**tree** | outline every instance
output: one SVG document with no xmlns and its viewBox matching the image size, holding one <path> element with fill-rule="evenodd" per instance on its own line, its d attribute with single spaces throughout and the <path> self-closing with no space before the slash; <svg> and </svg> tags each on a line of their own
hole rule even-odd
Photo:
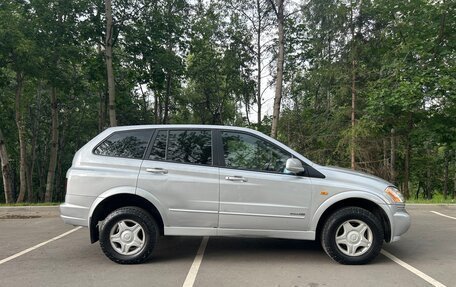
<svg viewBox="0 0 456 287">
<path fill-rule="evenodd" d="M 106 64 L 108 85 L 109 103 L 108 107 L 109 111 L 110 127 L 117 126 L 117 122 L 115 104 L 115 84 L 113 66 L 113 61 L 112 63 L 113 55 L 112 49 L 113 43 L 113 28 L 114 30 L 112 11 L 112 5 L 111 0 L 105 0 L 106 23 L 105 44 L 105 58 Z"/>
<path fill-rule="evenodd" d="M 24 115 L 24 107 L 23 92 L 25 77 L 32 74 L 39 63 L 39 59 L 36 53 L 35 43 L 31 34 L 31 29 L 30 24 L 25 16 L 20 12 L 27 11 L 27 5 L 23 3 L 19 3 L 15 1 L 7 1 L 3 3 L 0 18 L 0 38 L 4 41 L 1 41 L 2 60 L 8 69 L 14 73 L 15 121 L 18 132 L 18 136 L 20 159 L 19 171 L 20 185 L 17 201 L 23 202 L 27 191 L 27 176 L 26 131 Z"/>
<path fill-rule="evenodd" d="M 271 56 L 271 39 L 268 39 L 273 24 L 273 11 L 271 6 L 269 0 L 258 0 L 254 1 L 236 0 L 224 1 L 224 6 L 231 10 L 231 14 L 237 18 L 245 22 L 247 26 L 245 31 L 253 31 L 252 35 L 248 36 L 253 38 L 254 45 L 251 48 L 249 42 L 246 47 L 250 48 L 250 54 L 255 57 L 256 63 L 256 83 L 255 98 L 257 111 L 257 127 L 260 128 L 262 123 L 262 118 L 263 94 L 270 86 L 262 87 L 262 82 L 265 77 L 264 71 L 268 66 L 266 62 Z M 251 123 L 248 117 L 250 104 L 246 104 L 246 115 L 248 123 Z M 230 23 L 234 25 L 235 21 Z"/>
<path fill-rule="evenodd" d="M 188 44 L 181 40 L 187 37 L 189 22 L 189 4 L 183 0 L 162 0 L 144 6 L 134 24 L 124 28 L 125 42 L 125 49 L 128 54 L 127 58 L 131 69 L 135 71 L 136 81 L 141 85 L 139 89 L 144 99 L 150 96 L 154 98 L 154 123 L 167 123 L 171 121 L 171 113 L 175 105 L 185 70 L 184 59 Z M 148 89 L 143 89 L 144 85 Z M 136 39 L 144 39 L 139 41 Z"/>
<path fill-rule="evenodd" d="M 3 179 L 3 185 L 5 197 L 5 203 L 11 203 L 13 202 L 12 181 L 12 175 L 10 163 L 5 141 L 2 131 L 0 127 L 0 158 L 1 168 Z"/>
<path fill-rule="evenodd" d="M 219 5 L 211 4 L 207 6 L 200 3 L 193 19 L 189 53 L 187 60 L 187 69 L 188 85 L 184 92 L 187 99 L 180 102 L 181 107 L 189 107 L 186 113 L 194 116 L 187 117 L 187 121 L 216 124 L 242 122 L 238 109 L 243 105 L 249 105 L 251 101 L 251 96 L 254 90 L 254 83 L 250 67 L 253 63 L 254 58 L 250 54 L 252 40 L 245 27 L 237 15 L 225 15 L 216 9 Z M 224 25 L 225 16 L 229 17 L 231 25 Z"/>
<path fill-rule="evenodd" d="M 280 109 L 282 97 L 283 74 L 284 60 L 284 47 L 285 43 L 284 26 L 285 17 L 284 16 L 284 0 L 277 0 L 274 4 L 273 0 L 269 0 L 273 6 L 277 19 L 277 23 L 278 31 L 277 29 L 278 39 L 278 47 L 277 64 L 276 81 L 273 111 L 271 131 L 271 135 L 273 138 L 277 138 L 279 115 L 280 117 Z"/>
<path fill-rule="evenodd" d="M 58 109 L 57 96 L 57 92 L 55 86 L 51 90 L 51 102 L 50 100 L 51 106 L 51 147 L 49 165 L 47 177 L 46 189 L 45 196 L 45 202 L 51 202 L 53 194 L 54 182 L 55 172 L 57 163 L 58 147 L 59 136 L 58 121 Z"/>
<path fill-rule="evenodd" d="M 456 3 L 449 1 L 431 2 L 422 0 L 409 2 L 338 0 L 305 1 L 263 0 L 197 1 L 175 0 L 119 0 L 75 1 L 49 0 L 17 1 L 5 0 L 0 5 L 0 113 L 1 125 L 0 154 L 2 165 L 0 200 L 39 201 L 63 200 L 65 172 L 70 166 L 75 151 L 113 122 L 107 117 L 112 106 L 116 124 L 173 123 L 206 123 L 253 126 L 249 114 L 256 110 L 257 129 L 275 136 L 318 163 L 356 168 L 382 177 L 397 184 L 406 194 L 429 198 L 438 193 L 449 195 L 454 188 L 456 137 L 456 95 L 454 91 L 456 67 Z M 264 91 L 275 84 L 274 116 L 265 116 Z M 272 80 L 265 85 L 264 76 L 271 76 Z"/>
</svg>

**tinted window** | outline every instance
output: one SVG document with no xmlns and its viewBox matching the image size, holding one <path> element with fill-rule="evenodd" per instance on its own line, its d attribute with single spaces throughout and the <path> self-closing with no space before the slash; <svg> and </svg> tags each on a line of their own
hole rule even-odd
<svg viewBox="0 0 456 287">
<path fill-rule="evenodd" d="M 151 131 L 146 131 L 142 130 L 140 131 L 131 131 L 115 132 L 101 143 L 94 151 L 95 154 L 99 155 L 120 157 L 140 159 L 143 157 L 144 153 L 149 141 L 151 135 Z"/>
<path fill-rule="evenodd" d="M 208 165 L 212 165 L 212 155 L 211 132 L 207 131 L 188 130 L 184 131 L 170 130 L 172 131 L 160 131 L 157 135 L 149 158 L 152 160 L 164 160 L 182 163 L 187 163 Z"/>
<path fill-rule="evenodd" d="M 281 172 L 285 172 L 285 166 L 287 159 L 291 157 L 291 155 L 269 142 L 265 140 L 249 135 L 243 133 L 229 132 L 222 132 L 222 137 L 224 152 L 225 166 L 234 168 L 263 171 Z"/>
<path fill-rule="evenodd" d="M 167 134 L 169 133 L 166 131 L 159 131 L 156 137 L 150 154 L 149 159 L 154 160 L 165 160 L 166 152 Z"/>
</svg>

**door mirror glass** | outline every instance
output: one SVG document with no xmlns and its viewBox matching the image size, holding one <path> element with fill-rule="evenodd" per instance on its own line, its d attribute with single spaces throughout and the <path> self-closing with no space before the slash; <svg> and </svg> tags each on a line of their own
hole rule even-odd
<svg viewBox="0 0 456 287">
<path fill-rule="evenodd" d="M 296 158 L 288 158 L 286 162 L 286 170 L 293 173 L 297 174 L 305 171 L 304 167 L 302 165 L 301 161 Z"/>
</svg>

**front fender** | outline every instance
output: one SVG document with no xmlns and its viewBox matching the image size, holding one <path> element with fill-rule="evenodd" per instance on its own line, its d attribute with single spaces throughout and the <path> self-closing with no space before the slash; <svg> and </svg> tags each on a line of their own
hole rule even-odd
<svg viewBox="0 0 456 287">
<path fill-rule="evenodd" d="M 328 208 L 337 203 L 343 200 L 350 199 L 362 199 L 370 201 L 376 204 L 383 209 L 385 213 L 388 217 L 390 222 L 392 222 L 392 216 L 387 203 L 384 199 L 378 195 L 374 193 L 368 193 L 364 191 L 349 191 L 345 192 L 341 192 L 329 198 L 317 207 L 311 220 L 310 231 L 316 231 L 319 222 L 323 214 Z"/>
</svg>

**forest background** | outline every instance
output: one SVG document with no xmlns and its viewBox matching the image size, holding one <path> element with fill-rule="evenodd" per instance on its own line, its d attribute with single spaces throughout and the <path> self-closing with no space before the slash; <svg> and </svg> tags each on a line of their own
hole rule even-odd
<svg viewBox="0 0 456 287">
<path fill-rule="evenodd" d="M 110 126 L 123 125 L 180 123 L 220 124 L 250 127 L 271 135 L 317 163 L 351 168 L 375 174 L 396 184 L 408 198 L 454 202 L 456 181 L 456 1 L 417 0 L 401 1 L 379 0 L 192 0 L 1 0 L 0 5 L 0 152 L 2 175 L 0 182 L 0 203 L 62 202 L 64 198 L 65 174 L 76 151 L 95 135 Z"/>
</svg>

